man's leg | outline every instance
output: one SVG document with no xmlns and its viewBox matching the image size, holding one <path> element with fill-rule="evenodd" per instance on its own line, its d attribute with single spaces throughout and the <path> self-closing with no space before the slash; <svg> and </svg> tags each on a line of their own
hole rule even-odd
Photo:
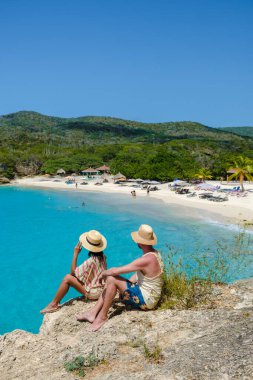
<svg viewBox="0 0 253 380">
<path fill-rule="evenodd" d="M 40 311 L 41 314 L 43 314 L 57 310 L 59 308 L 59 304 L 62 299 L 67 293 L 69 289 L 70 286 L 74 288 L 81 293 L 81 294 L 86 295 L 86 293 L 82 284 L 77 278 L 70 274 L 69 274 L 64 277 L 64 278 L 54 298 L 49 304 L 47 307 Z"/>
<path fill-rule="evenodd" d="M 108 279 L 110 278 L 119 280 L 123 285 L 121 287 L 123 290 L 119 292 L 123 292 L 126 288 L 126 280 L 122 277 L 119 276 L 115 277 L 111 277 L 111 276 L 107 278 L 107 283 L 106 287 L 103 291 L 97 302 L 93 308 L 84 313 L 77 315 L 77 320 L 80 321 L 86 321 L 92 323 L 93 323 L 101 309 L 102 309 L 106 295 L 109 280 Z M 113 299 L 115 297 L 114 295 Z"/>
<path fill-rule="evenodd" d="M 100 329 L 107 320 L 108 319 L 107 315 L 110 308 L 118 290 L 119 290 L 120 294 L 124 292 L 126 288 L 126 281 L 127 280 L 122 277 L 118 276 L 109 276 L 108 275 L 107 280 L 106 288 L 103 295 L 103 302 L 102 306 L 98 312 L 91 326 L 90 330 L 92 331 L 96 331 Z"/>
</svg>

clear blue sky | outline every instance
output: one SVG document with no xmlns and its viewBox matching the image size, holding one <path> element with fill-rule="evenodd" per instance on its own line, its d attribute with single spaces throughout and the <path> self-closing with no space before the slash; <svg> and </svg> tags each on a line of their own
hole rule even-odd
<svg viewBox="0 0 253 380">
<path fill-rule="evenodd" d="M 32 110 L 46 114 L 61 116 L 99 115 L 120 117 L 128 119 L 153 122 L 187 120 L 198 121 L 210 126 L 253 125 L 253 0 L 61 0 L 0 0 L 0 115 L 21 110 Z"/>
</svg>

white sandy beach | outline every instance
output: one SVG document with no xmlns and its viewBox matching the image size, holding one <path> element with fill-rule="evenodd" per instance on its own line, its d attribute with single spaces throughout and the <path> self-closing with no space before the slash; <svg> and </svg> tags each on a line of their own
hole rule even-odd
<svg viewBox="0 0 253 380">
<path fill-rule="evenodd" d="M 212 202 L 206 199 L 200 199 L 198 196 L 191 198 L 184 194 L 177 194 L 169 189 L 167 184 L 158 185 L 159 191 L 151 191 L 148 196 L 146 191 L 139 188 L 135 188 L 130 185 L 124 186 L 112 183 L 104 183 L 101 186 L 95 185 L 98 179 L 89 181 L 88 185 L 83 185 L 79 184 L 84 180 L 79 177 L 75 177 L 78 184 L 78 188 L 75 184 L 65 184 L 66 178 L 48 178 L 44 176 L 33 177 L 18 179 L 12 182 L 12 185 L 26 187 L 33 187 L 57 189 L 61 189 L 81 192 L 94 191 L 131 195 L 131 191 L 135 189 L 137 197 L 142 196 L 148 197 L 152 202 L 152 198 L 159 199 L 169 204 L 183 206 L 187 215 L 191 214 L 195 217 L 206 218 L 210 218 L 210 220 L 222 222 L 226 224 L 234 224 L 239 225 L 247 224 L 247 229 L 253 229 L 253 184 L 245 183 L 245 188 L 247 191 L 247 196 L 243 197 L 234 196 L 230 195 L 228 201 L 222 202 Z M 229 184 L 225 183 L 220 187 L 225 188 L 232 188 L 238 184 L 233 183 Z M 197 194 L 206 193 L 202 190 L 195 190 L 193 186 L 191 191 L 196 191 Z M 215 181 L 207 181 L 214 186 L 221 184 Z M 217 192 L 214 192 L 214 195 L 221 195 Z"/>
</svg>

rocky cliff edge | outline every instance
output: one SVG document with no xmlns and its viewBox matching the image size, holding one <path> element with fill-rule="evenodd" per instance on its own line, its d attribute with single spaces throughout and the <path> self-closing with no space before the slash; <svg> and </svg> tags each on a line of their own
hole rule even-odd
<svg viewBox="0 0 253 380">
<path fill-rule="evenodd" d="M 6 380 L 22 379 L 51 380 L 66 379 L 70 380 L 82 378 L 77 372 L 66 372 L 65 364 L 77 357 L 87 357 L 91 354 L 101 361 L 92 367 L 87 369 L 85 379 L 121 380 L 126 379 L 178 379 L 200 380 L 207 379 L 253 379 L 253 278 L 224 287 L 217 287 L 215 291 L 216 302 L 215 308 L 194 310 L 159 310 L 146 312 L 136 311 L 127 311 L 119 304 L 112 309 L 109 321 L 100 331 L 94 333 L 87 331 L 87 323 L 76 322 L 75 315 L 91 306 L 78 299 L 66 304 L 57 313 L 45 315 L 39 334 L 34 334 L 19 330 L 0 336 L 0 378 Z"/>
</svg>

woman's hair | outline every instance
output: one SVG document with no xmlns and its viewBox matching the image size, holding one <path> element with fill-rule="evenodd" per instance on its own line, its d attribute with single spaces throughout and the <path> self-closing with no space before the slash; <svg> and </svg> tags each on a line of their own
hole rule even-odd
<svg viewBox="0 0 253 380">
<path fill-rule="evenodd" d="M 104 255 L 103 251 L 99 252 L 93 252 L 89 251 L 89 254 L 88 252 L 89 257 L 94 257 L 103 258 L 104 256 Z"/>
</svg>

